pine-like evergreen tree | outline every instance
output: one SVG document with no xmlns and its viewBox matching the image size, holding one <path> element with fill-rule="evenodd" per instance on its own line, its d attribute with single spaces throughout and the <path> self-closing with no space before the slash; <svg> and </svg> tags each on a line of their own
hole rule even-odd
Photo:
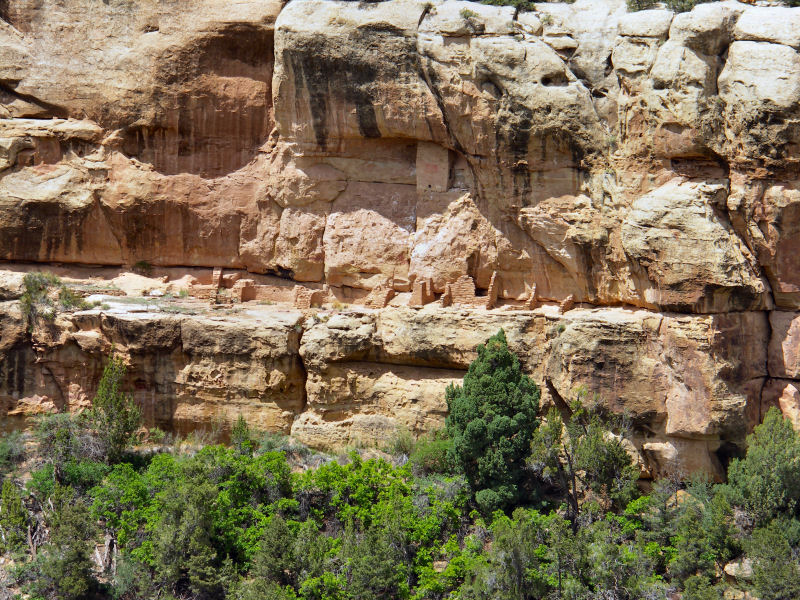
<svg viewBox="0 0 800 600">
<path fill-rule="evenodd" d="M 537 414 L 540 396 L 539 388 L 522 370 L 518 359 L 509 349 L 503 329 L 478 348 L 478 357 L 471 364 L 461 386 L 450 386 L 445 390 L 449 413 L 446 422 L 447 430 L 453 441 L 452 458 L 463 472 L 475 496 L 476 503 L 485 514 L 511 506 L 519 500 L 526 477 L 525 460 L 530 451 L 531 438 L 538 425 Z"/>
<path fill-rule="evenodd" d="M 123 360 L 112 355 L 105 368 L 92 404 L 91 420 L 92 424 L 103 444 L 109 463 L 118 461 L 125 449 L 130 443 L 141 422 L 141 414 L 132 397 L 122 390 L 122 385 L 126 370 Z"/>
</svg>

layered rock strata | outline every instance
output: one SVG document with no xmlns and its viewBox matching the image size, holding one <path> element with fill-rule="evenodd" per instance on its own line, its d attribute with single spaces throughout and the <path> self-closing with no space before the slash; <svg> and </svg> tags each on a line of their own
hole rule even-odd
<svg viewBox="0 0 800 600">
<path fill-rule="evenodd" d="M 476 354 L 476 346 L 502 327 L 534 380 L 542 382 L 544 402 L 562 406 L 574 397 L 576 388 L 584 387 L 614 410 L 628 412 L 635 427 L 635 442 L 647 469 L 659 473 L 670 469 L 719 471 L 721 464 L 760 415 L 757 399 L 766 380 L 768 326 L 763 313 L 741 313 L 690 317 L 619 308 L 571 310 L 562 315 L 555 305 L 532 310 L 479 311 L 430 305 L 418 310 L 400 306 L 381 309 L 322 310 L 304 314 L 288 307 L 257 305 L 214 311 L 192 300 L 176 306 L 160 299 L 105 297 L 103 307 L 59 316 L 53 324 L 39 326 L 29 335 L 17 301 L 0 304 L 4 362 L 0 374 L 0 393 L 10 414 L 89 406 L 105 359 L 112 349 L 129 364 L 129 383 L 148 423 L 179 430 L 227 424 L 242 414 L 255 426 L 283 431 L 312 446 L 333 448 L 359 443 L 381 443 L 400 426 L 418 433 L 441 426 L 446 413 L 445 386 L 459 382 Z"/>
<path fill-rule="evenodd" d="M 145 265 L 157 269 L 229 268 L 228 282 L 197 275 L 194 288 L 245 301 L 302 302 L 303 309 L 335 300 L 377 307 L 314 317 L 283 304 L 212 316 L 97 311 L 60 318 L 52 331 L 27 334 L 11 291 L 2 312 L 0 399 L 12 413 L 29 401 L 64 408 L 84 404 L 96 384 L 100 351 L 120 336 L 140 398 L 151 392 L 156 418 L 176 424 L 238 414 L 320 446 L 379 439 L 399 423 L 419 432 L 442 422 L 444 386 L 460 377 L 478 343 L 503 326 L 551 402 L 567 402 L 582 385 L 612 409 L 631 412 L 646 469 L 718 469 L 769 405 L 776 405 L 800 425 L 800 182 L 796 173 L 800 147 L 800 10 L 715 1 L 678 15 L 662 9 L 628 14 L 623 0 L 540 3 L 531 13 L 461 1 L 358 3 L 334 0 L 165 2 L 8 0 L 0 8 L 0 260 L 33 268 Z M 442 307 L 470 286 L 477 291 L 459 306 Z"/>
</svg>

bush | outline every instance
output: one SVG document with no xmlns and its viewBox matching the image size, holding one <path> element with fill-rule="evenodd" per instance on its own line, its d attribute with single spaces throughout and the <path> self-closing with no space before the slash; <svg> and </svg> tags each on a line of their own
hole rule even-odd
<svg viewBox="0 0 800 600">
<path fill-rule="evenodd" d="M 663 2 L 667 9 L 680 13 L 691 11 L 696 5 L 711 2 L 716 0 L 631 0 L 627 0 L 628 9 L 633 12 L 654 8 L 659 4 Z"/>
<path fill-rule="evenodd" d="M 28 517 L 28 513 L 23 504 L 20 490 L 11 480 L 7 479 L 3 483 L 0 498 L 0 531 L 2 535 L 0 539 L 0 552 L 15 552 L 25 547 Z"/>
<path fill-rule="evenodd" d="M 44 416 L 38 422 L 35 434 L 39 444 L 39 452 L 53 468 L 53 476 L 56 481 L 63 482 L 62 477 L 64 467 L 67 463 L 82 460 L 98 461 L 104 459 L 104 454 L 101 441 L 88 428 L 83 415 L 75 416 L 63 413 Z"/>
<path fill-rule="evenodd" d="M 258 448 L 257 453 L 262 454 L 268 452 L 288 452 L 292 447 L 289 437 L 284 434 L 266 431 L 267 432 L 262 433 L 258 442 Z"/>
<path fill-rule="evenodd" d="M 87 460 L 75 460 L 64 463 L 61 474 L 62 484 L 71 486 L 78 491 L 84 492 L 101 483 L 103 479 L 110 469 L 108 465 L 102 462 Z"/>
<path fill-rule="evenodd" d="M 681 596 L 682 600 L 724 600 L 723 590 L 718 586 L 714 586 L 711 582 L 708 577 L 693 575 L 686 580 L 684 592 Z"/>
<path fill-rule="evenodd" d="M 25 446 L 23 434 L 17 431 L 5 434 L 0 437 L 0 474 L 6 473 L 25 459 Z"/>
<path fill-rule="evenodd" d="M 293 454 L 303 458 L 310 456 L 314 452 L 309 447 L 297 442 L 293 442 L 290 437 L 284 434 L 269 431 L 261 433 L 257 443 L 257 449 L 255 453 L 258 455 L 271 452 L 282 452 L 286 454 Z"/>
<path fill-rule="evenodd" d="M 785 419 L 777 408 L 773 407 L 768 412 L 762 424 L 758 425 L 747 439 L 747 452 L 744 459 L 731 461 L 728 472 L 729 482 L 727 490 L 733 504 L 743 507 L 758 525 L 782 513 L 790 515 L 796 514 L 800 497 L 800 437 L 794 430 L 791 423 Z"/>
<path fill-rule="evenodd" d="M 138 274 L 149 277 L 152 273 L 153 268 L 150 262 L 145 260 L 139 260 L 132 265 L 132 271 Z"/>
<path fill-rule="evenodd" d="M 138 600 L 155 596 L 151 577 L 149 571 L 145 565 L 123 554 L 118 562 L 114 576 L 111 592 L 111 595 L 114 600 Z"/>
<path fill-rule="evenodd" d="M 170 445 L 173 441 L 173 435 L 168 433 L 157 427 L 153 427 L 148 430 L 147 435 L 149 442 L 158 445 L 165 444 Z"/>
<path fill-rule="evenodd" d="M 800 571 L 791 547 L 778 522 L 772 522 L 768 526 L 755 530 L 748 544 L 748 555 L 753 559 L 753 571 L 752 584 L 756 597 L 760 600 L 784 600 L 790 598 L 800 598 Z"/>
<path fill-rule="evenodd" d="M 134 434 L 141 424 L 141 414 L 132 397 L 122 391 L 122 384 L 127 370 L 121 359 L 112 355 L 105 368 L 96 393 L 89 416 L 90 423 L 102 443 L 108 462 L 117 462 L 133 439 Z"/>
<path fill-rule="evenodd" d="M 528 11 L 535 11 L 535 4 L 533 0 L 481 0 L 483 4 L 498 6 L 512 6 L 523 12 Z M 566 0 L 569 2 L 575 0 Z"/>
<path fill-rule="evenodd" d="M 55 491 L 53 502 L 54 509 L 50 519 L 51 523 L 50 541 L 38 556 L 34 566 L 35 572 L 32 583 L 27 587 L 27 591 L 33 596 L 45 597 L 49 600 L 79 600 L 89 597 L 96 584 L 93 574 L 93 565 L 90 554 L 89 543 L 96 531 L 84 501 L 76 496 L 71 488 L 58 487 Z"/>
<path fill-rule="evenodd" d="M 242 415 L 239 415 L 232 429 L 231 436 L 231 445 L 239 455 L 252 455 L 255 445 L 251 431 L 246 421 Z"/>
<path fill-rule="evenodd" d="M 547 417 L 547 422 L 534 433 L 528 463 L 545 480 L 556 484 L 567 501 L 567 517 L 574 522 L 578 515 L 581 497 L 588 491 L 606 499 L 610 505 L 619 508 L 624 507 L 634 495 L 639 474 L 618 437 L 612 434 L 613 429 L 625 430 L 626 424 L 610 418 L 601 417 L 600 411 L 585 408 L 581 402 L 582 392 L 571 405 L 571 415 L 565 422 L 557 409 L 551 408 Z"/>
<path fill-rule="evenodd" d="M 223 550 L 215 541 L 214 510 L 215 486 L 210 481 L 184 480 L 175 485 L 166 487 L 159 500 L 159 518 L 152 536 L 152 562 L 157 580 L 161 586 L 189 595 L 204 597 L 220 597 L 224 585 Z"/>
<path fill-rule="evenodd" d="M 80 296 L 63 285 L 59 291 L 58 298 L 60 307 L 66 310 L 85 310 L 91 308 L 91 305 Z"/>
<path fill-rule="evenodd" d="M 395 456 L 404 456 L 409 457 L 413 452 L 417 444 L 417 441 L 409 429 L 405 427 L 398 427 L 385 449 L 386 452 Z"/>
<path fill-rule="evenodd" d="M 343 550 L 349 568 L 348 587 L 349 595 L 355 600 L 380 600 L 388 598 L 409 598 L 409 592 L 407 566 L 403 558 L 403 543 L 398 544 L 393 534 L 388 528 L 373 527 L 361 534 L 350 532 L 346 537 Z"/>
<path fill-rule="evenodd" d="M 59 307 L 65 310 L 86 309 L 91 306 L 78 295 L 67 287 L 58 277 L 51 273 L 26 273 L 23 279 L 24 290 L 20 300 L 22 311 L 28 321 L 28 330 L 32 331 L 39 318 L 49 321 L 54 321 Z"/>
<path fill-rule="evenodd" d="M 527 481 L 525 459 L 529 453 L 533 434 L 538 426 L 537 414 L 540 395 L 539 387 L 523 373 L 518 358 L 509 351 L 505 334 L 502 329 L 477 349 L 479 355 L 470 365 L 462 386 L 447 386 L 446 397 L 449 413 L 446 422 L 446 429 L 453 442 L 451 453 L 453 462 L 464 474 L 480 509 L 486 514 L 513 506 L 520 498 L 523 484 Z"/>
<path fill-rule="evenodd" d="M 251 570 L 251 576 L 282 585 L 296 584 L 295 570 L 298 561 L 294 553 L 295 545 L 295 540 L 283 517 L 279 513 L 274 515 L 268 520 L 260 541 L 258 550 L 253 560 L 253 566 Z"/>
<path fill-rule="evenodd" d="M 54 320 L 56 313 L 56 308 L 50 293 L 53 288 L 62 286 L 60 279 L 55 275 L 47 273 L 26 273 L 23 280 L 24 291 L 20 299 L 21 309 L 28 321 L 28 329 L 31 331 L 40 317 L 48 321 Z"/>
<path fill-rule="evenodd" d="M 452 442 L 446 435 L 446 431 L 435 431 L 421 437 L 416 443 L 409 457 L 409 462 L 415 475 L 450 474 L 454 471 L 450 458 Z"/>
</svg>

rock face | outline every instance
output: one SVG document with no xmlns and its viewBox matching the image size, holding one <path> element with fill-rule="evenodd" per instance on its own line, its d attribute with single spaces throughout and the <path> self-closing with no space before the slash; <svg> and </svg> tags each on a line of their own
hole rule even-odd
<svg viewBox="0 0 800 600">
<path fill-rule="evenodd" d="M 305 377 L 302 363 L 298 354 L 301 314 L 296 312 L 263 311 L 237 315 L 235 319 L 213 315 L 193 316 L 136 310 L 112 300 L 110 309 L 85 312 L 57 319 L 53 325 L 36 330 L 28 343 L 24 320 L 15 302 L 1 303 L 0 308 L 4 358 L 2 368 L 5 384 L 0 394 L 7 412 L 31 412 L 31 398 L 36 411 L 43 400 L 58 410 L 89 407 L 105 357 L 114 349 L 129 365 L 129 385 L 146 422 L 184 431 L 229 420 L 229 415 L 242 415 L 257 427 L 289 433 L 295 415 L 303 410 L 305 401 Z"/>
<path fill-rule="evenodd" d="M 660 9 L 627 14 L 624 0 L 577 0 L 574 4 L 542 3 L 532 13 L 462 1 L 391 0 L 367 4 L 335 0 L 158 2 L 10 0 L 0 5 L 0 254 L 12 272 L 17 264 L 126 267 L 235 269 L 244 277 L 274 276 L 352 303 L 379 289 L 398 293 L 385 309 L 306 314 L 258 307 L 258 317 L 239 312 L 214 321 L 211 316 L 98 311 L 62 318 L 51 332 L 27 333 L 12 284 L 1 284 L 0 399 L 11 413 L 26 406 L 76 407 L 86 403 L 96 382 L 100 357 L 112 342 L 126 352 L 141 401 L 150 393 L 154 420 L 181 427 L 238 414 L 320 446 L 381 439 L 399 423 L 419 432 L 439 424 L 445 412 L 442 389 L 462 376 L 476 345 L 504 326 L 550 402 L 566 401 L 583 385 L 608 406 L 631 413 L 647 469 L 704 469 L 715 473 L 771 404 L 800 423 L 800 183 L 796 172 L 800 156 L 800 10 L 714 1 L 679 15 Z M 439 299 L 416 312 L 404 307 L 413 288 L 435 298 L 466 276 L 501 309 L 443 308 Z"/>
</svg>

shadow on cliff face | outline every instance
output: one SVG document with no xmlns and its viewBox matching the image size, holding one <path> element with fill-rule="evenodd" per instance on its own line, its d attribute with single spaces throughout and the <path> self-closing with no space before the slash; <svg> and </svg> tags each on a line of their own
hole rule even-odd
<svg viewBox="0 0 800 600">
<path fill-rule="evenodd" d="M 164 174 L 190 173 L 208 177 L 218 177 L 239 169 L 248 163 L 266 140 L 273 125 L 271 84 L 274 60 L 273 32 L 265 27 L 237 23 L 209 33 L 191 45 L 164 54 L 159 62 L 151 104 L 156 115 L 151 120 L 146 117 L 125 131 L 123 149 L 127 155 L 152 164 L 156 170 Z"/>
</svg>

